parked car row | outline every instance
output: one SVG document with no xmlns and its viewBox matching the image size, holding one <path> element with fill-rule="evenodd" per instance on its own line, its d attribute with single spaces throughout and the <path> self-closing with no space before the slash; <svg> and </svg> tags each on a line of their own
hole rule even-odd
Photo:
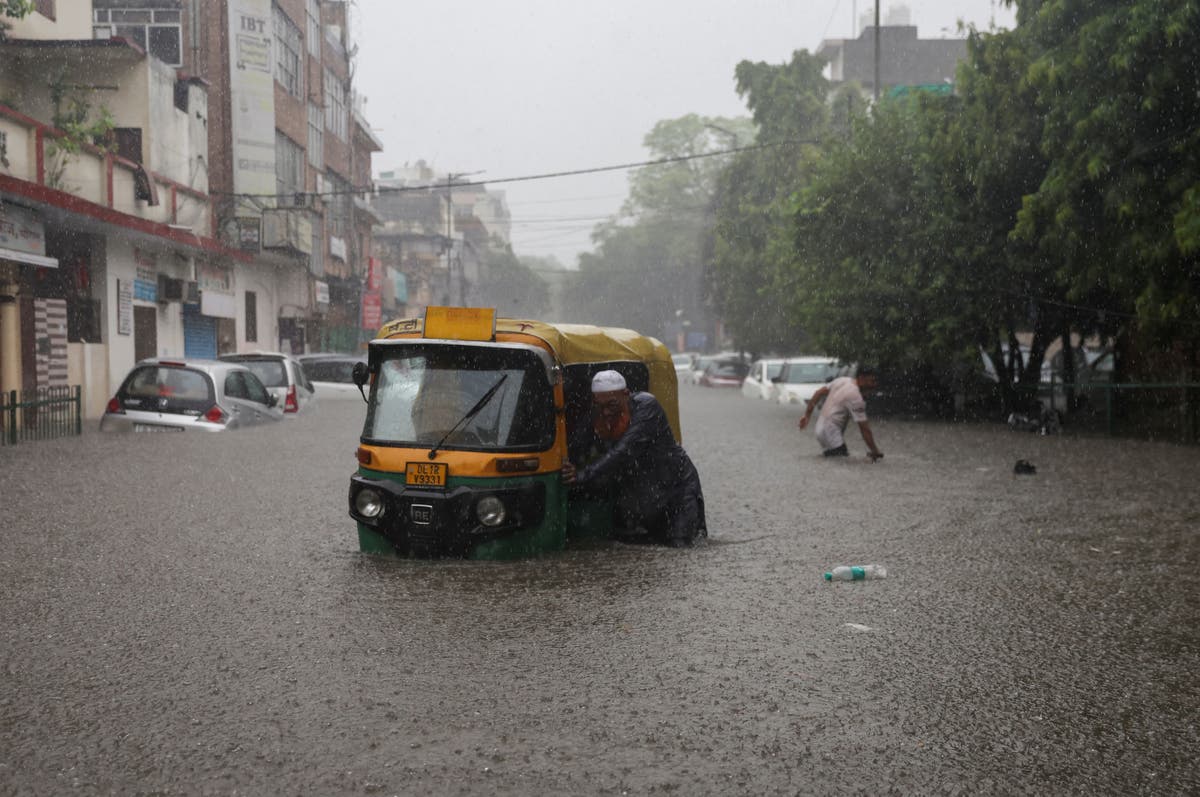
<svg viewBox="0 0 1200 797">
<path fill-rule="evenodd" d="M 220 431 L 277 422 L 289 415 L 298 415 L 311 407 L 319 396 L 328 398 L 359 397 L 351 376 L 353 364 L 361 359 L 348 355 L 326 355 L 296 358 L 275 351 L 224 355 L 215 360 L 161 357 L 142 360 L 133 367 L 109 402 L 99 424 L 102 431 L 139 432 Z"/>
<path fill-rule="evenodd" d="M 834 358 L 819 356 L 760 358 L 748 364 L 740 355 L 727 353 L 712 355 L 691 355 L 691 365 L 681 370 L 680 359 L 675 360 L 680 382 L 712 387 L 740 387 L 743 396 L 787 404 L 805 402 L 822 386 L 838 376 L 850 373 L 852 369 Z M 690 355 L 676 355 L 677 359 Z"/>
</svg>

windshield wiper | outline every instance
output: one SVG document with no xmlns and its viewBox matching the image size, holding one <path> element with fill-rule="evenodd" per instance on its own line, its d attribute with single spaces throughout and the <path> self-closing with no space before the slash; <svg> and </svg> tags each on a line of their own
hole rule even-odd
<svg viewBox="0 0 1200 797">
<path fill-rule="evenodd" d="M 469 421 L 484 408 L 508 377 L 506 372 L 500 378 L 458 422 L 432 447 L 428 454 L 430 460 L 435 459 L 439 448 L 444 444 L 449 437 L 457 431 L 459 427 Z"/>
</svg>

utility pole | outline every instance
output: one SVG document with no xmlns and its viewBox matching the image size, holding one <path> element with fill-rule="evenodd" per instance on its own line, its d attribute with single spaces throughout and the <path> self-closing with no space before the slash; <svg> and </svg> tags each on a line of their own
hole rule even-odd
<svg viewBox="0 0 1200 797">
<path fill-rule="evenodd" d="M 880 97 L 880 82 L 881 78 L 880 61 L 881 48 L 880 33 L 880 0 L 876 0 L 874 10 L 874 99 L 877 104 Z"/>
<path fill-rule="evenodd" d="M 447 173 L 447 189 L 446 193 L 447 205 L 446 240 L 447 264 L 447 303 L 453 300 L 453 234 L 454 210 L 452 199 L 452 187 L 454 180 L 484 173 L 485 169 L 466 173 Z M 464 287 L 461 283 L 464 275 L 460 274 L 458 297 L 459 304 L 464 303 Z"/>
</svg>

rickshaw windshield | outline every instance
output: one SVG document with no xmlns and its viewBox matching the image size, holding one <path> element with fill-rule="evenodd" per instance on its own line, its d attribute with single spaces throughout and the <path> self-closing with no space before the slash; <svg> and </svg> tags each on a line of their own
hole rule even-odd
<svg viewBox="0 0 1200 797">
<path fill-rule="evenodd" d="M 445 439 L 443 447 L 476 450 L 530 451 L 548 449 L 554 442 L 555 423 L 553 392 L 543 363 L 532 350 L 469 345 L 413 344 L 383 350 L 369 404 L 362 438 L 366 442 L 400 445 L 432 446 Z M 494 387 L 500 387 L 469 421 L 463 418 Z"/>
</svg>

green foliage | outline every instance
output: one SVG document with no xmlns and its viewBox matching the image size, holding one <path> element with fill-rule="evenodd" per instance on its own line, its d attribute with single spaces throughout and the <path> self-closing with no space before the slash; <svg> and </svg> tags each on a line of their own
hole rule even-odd
<svg viewBox="0 0 1200 797">
<path fill-rule="evenodd" d="M 763 149 L 739 154 L 723 172 L 717 184 L 712 266 L 708 278 L 709 294 L 739 348 L 756 353 L 802 349 L 808 342 L 802 321 L 787 300 L 795 280 L 794 253 L 788 227 L 792 195 L 805 184 L 807 172 L 818 152 L 814 143 L 825 131 L 830 117 L 825 102 L 829 84 L 822 75 L 823 60 L 799 50 L 783 65 L 743 62 L 735 70 L 737 86 L 759 128 Z"/>
<path fill-rule="evenodd" d="M 1032 242 L 1054 259 L 1073 299 L 1120 313 L 1137 313 L 1142 328 L 1153 332 L 1159 341 L 1198 336 L 1193 321 L 1200 310 L 1200 263 L 1196 247 L 1200 230 L 1200 91 L 1200 6 L 1187 0 L 1092 1 L 1048 0 L 1023 6 L 1021 37 L 1036 55 L 1027 77 L 1046 109 L 1040 145 L 1050 164 L 1043 183 L 1026 197 L 1016 232 L 1022 240 Z"/>
<path fill-rule="evenodd" d="M 629 327 L 672 343 L 683 318 L 695 329 L 704 329 L 707 319 L 702 285 L 711 251 L 712 201 L 724 157 L 692 157 L 750 145 L 755 132 L 748 120 L 704 117 L 693 115 L 658 122 L 643 140 L 653 160 L 677 159 L 638 170 L 630 176 L 630 193 L 619 214 L 594 229 L 595 252 L 580 257 L 580 270 L 573 275 L 565 291 L 568 316 L 583 322 Z"/>
<path fill-rule="evenodd" d="M 20 19 L 26 16 L 34 10 L 34 5 L 33 0 L 0 0 L 0 17 L 4 17 Z M 0 19 L 0 41 L 4 41 L 7 37 L 7 32 L 11 29 L 11 25 L 2 19 Z"/>
<path fill-rule="evenodd" d="M 71 160 L 82 151 L 85 145 L 92 145 L 106 151 L 108 147 L 108 138 L 115 126 L 115 121 L 106 107 L 102 106 L 93 114 L 90 95 L 69 85 L 65 73 L 61 71 L 49 84 L 53 109 L 52 124 L 60 132 L 47 146 L 46 184 L 53 188 L 68 190 L 63 184 L 63 176 Z"/>
</svg>

